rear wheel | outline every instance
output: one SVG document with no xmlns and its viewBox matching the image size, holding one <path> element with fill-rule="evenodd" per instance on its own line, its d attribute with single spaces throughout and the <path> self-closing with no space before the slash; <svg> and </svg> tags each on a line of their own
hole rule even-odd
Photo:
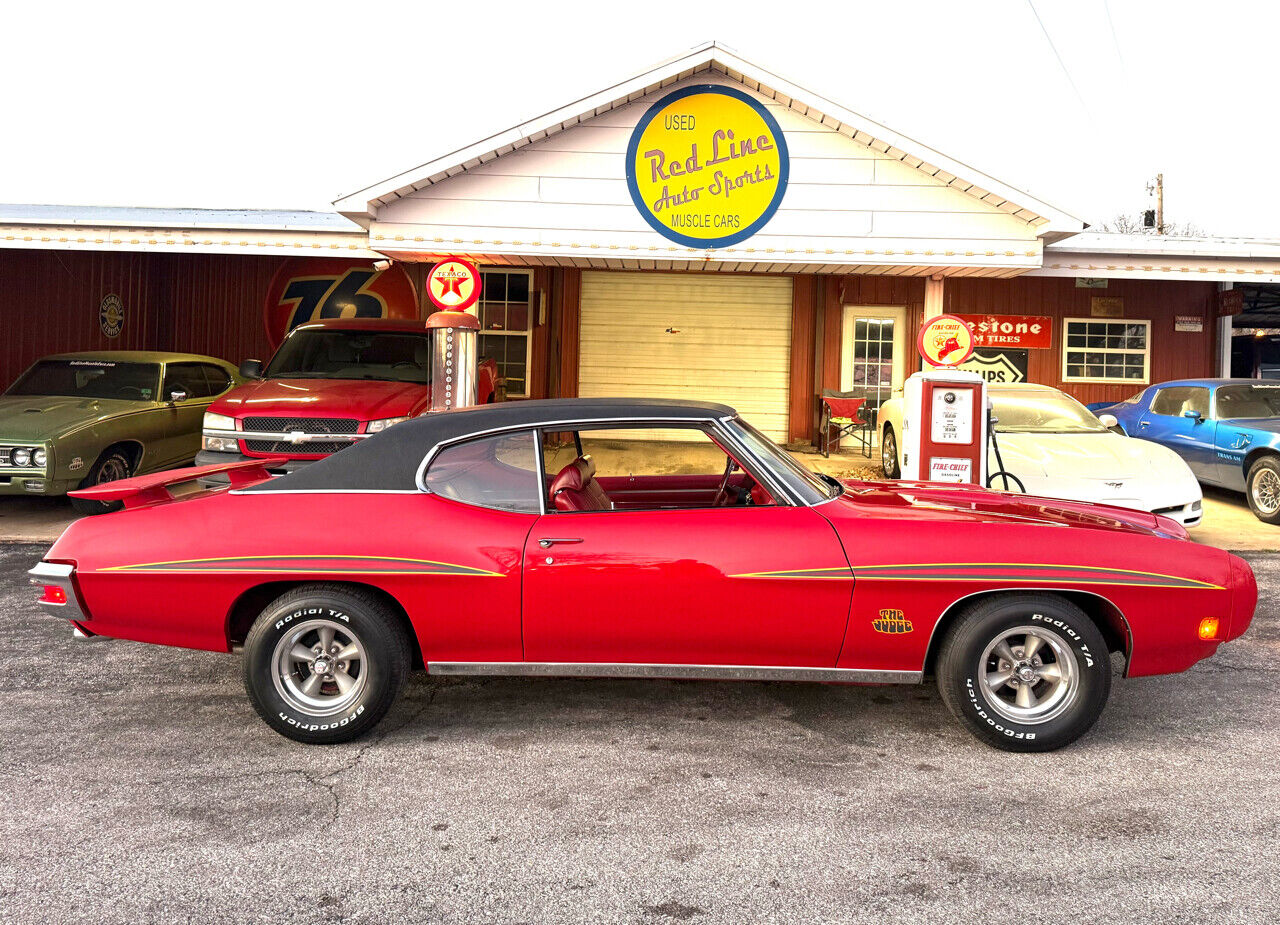
<svg viewBox="0 0 1280 925">
<path fill-rule="evenodd" d="M 378 598 L 362 590 L 324 585 L 308 585 L 290 591 L 270 604 L 256 620 L 245 643 L 244 680 L 252 704 L 265 722 L 282 735 L 308 744 L 330 744 L 351 740 L 367 732 L 383 718 L 402 688 L 411 664 L 408 639 L 394 613 Z"/>
<path fill-rule="evenodd" d="M 1259 520 L 1271 524 L 1280 524 L 1280 458 L 1268 456 L 1260 459 L 1250 468 L 1246 481 L 1246 495 L 1250 509 Z"/>
<path fill-rule="evenodd" d="M 121 449 L 109 449 L 97 460 L 87 476 L 80 483 L 78 487 L 83 489 L 129 478 L 132 474 L 132 463 L 127 453 Z M 73 497 L 69 499 L 74 510 L 81 514 L 92 515 L 118 510 L 122 507 L 121 502 L 105 502 Z"/>
<path fill-rule="evenodd" d="M 892 425 L 886 425 L 883 432 L 881 442 L 882 467 L 886 478 L 895 479 L 900 478 L 900 467 L 898 461 L 896 438 Z"/>
<path fill-rule="evenodd" d="M 970 607 L 951 628 L 942 645 L 937 664 L 937 681 L 943 700 L 972 733 L 987 744 L 1010 751 L 1048 751 L 1070 744 L 1090 729 L 1100 715 L 1109 694 L 1111 679 L 1109 652 L 1097 626 L 1074 604 L 1049 594 L 1013 594 L 986 599 Z"/>
</svg>

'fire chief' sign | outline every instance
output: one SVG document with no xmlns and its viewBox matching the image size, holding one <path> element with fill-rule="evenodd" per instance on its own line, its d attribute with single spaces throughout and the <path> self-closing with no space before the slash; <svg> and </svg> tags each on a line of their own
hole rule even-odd
<svg viewBox="0 0 1280 925">
<path fill-rule="evenodd" d="M 977 315 L 966 314 L 957 316 L 967 322 L 973 329 L 976 348 L 1050 349 L 1052 344 L 1053 319 L 1047 316 L 1001 315 Z"/>
</svg>

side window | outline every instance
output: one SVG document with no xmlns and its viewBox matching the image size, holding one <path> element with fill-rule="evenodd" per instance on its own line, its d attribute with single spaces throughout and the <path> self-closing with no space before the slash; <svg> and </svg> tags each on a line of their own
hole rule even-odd
<svg viewBox="0 0 1280 925">
<path fill-rule="evenodd" d="M 431 462 L 425 474 L 424 483 L 428 492 L 460 502 L 493 509 L 536 514 L 541 512 L 537 465 L 536 446 L 532 432 L 520 432 L 477 439 L 443 448 Z"/>
<path fill-rule="evenodd" d="M 1172 387 L 1159 390 L 1151 404 L 1151 413 L 1168 416 L 1179 417 L 1187 410 L 1195 410 L 1205 417 L 1209 415 L 1209 389 L 1200 387 Z"/>
<path fill-rule="evenodd" d="M 768 492 L 735 462 L 705 430 L 691 427 L 581 429 L 576 433 L 548 435 L 543 450 L 544 471 L 548 480 L 548 510 L 563 513 L 585 511 L 687 509 L 775 504 Z"/>
<path fill-rule="evenodd" d="M 165 378 L 161 397 L 163 401 L 168 401 L 172 391 L 180 389 L 186 393 L 188 399 L 206 397 L 209 393 L 207 384 L 201 368 L 203 364 L 193 363 L 173 363 L 166 366 Z"/>
<path fill-rule="evenodd" d="M 227 372 L 220 367 L 209 364 L 203 364 L 202 368 L 208 385 L 206 396 L 216 396 L 227 390 L 231 383 L 231 379 Z"/>
</svg>

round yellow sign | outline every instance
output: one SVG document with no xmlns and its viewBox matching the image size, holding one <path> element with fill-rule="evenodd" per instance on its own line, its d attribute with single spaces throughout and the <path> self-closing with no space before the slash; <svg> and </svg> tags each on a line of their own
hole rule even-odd
<svg viewBox="0 0 1280 925">
<path fill-rule="evenodd" d="M 953 315 L 940 315 L 928 320 L 921 328 L 918 338 L 918 351 L 927 362 L 934 366 L 956 367 L 965 362 L 974 352 L 974 338 L 971 326 L 965 320 Z"/>
<path fill-rule="evenodd" d="M 746 239 L 763 227 L 777 210 L 785 192 L 789 170 L 789 158 L 785 138 L 775 119 L 759 101 L 741 91 L 716 85 L 700 85 L 677 90 L 654 103 L 636 125 L 629 144 L 626 165 L 629 190 L 636 207 L 649 225 L 667 238 L 690 247 L 709 248 L 728 246 Z"/>
</svg>

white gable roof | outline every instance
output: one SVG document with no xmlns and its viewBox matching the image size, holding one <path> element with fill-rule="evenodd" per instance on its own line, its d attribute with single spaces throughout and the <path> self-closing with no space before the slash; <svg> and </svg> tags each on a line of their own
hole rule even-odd
<svg viewBox="0 0 1280 925">
<path fill-rule="evenodd" d="M 367 226 L 382 206 L 587 121 L 699 73 L 716 72 L 785 107 L 923 173 L 935 181 L 1029 223 L 1043 240 L 1050 241 L 1081 231 L 1086 226 L 1080 219 L 892 130 L 805 89 L 745 59 L 721 45 L 711 41 L 632 78 L 335 201 L 336 209 L 351 219 Z"/>
</svg>

